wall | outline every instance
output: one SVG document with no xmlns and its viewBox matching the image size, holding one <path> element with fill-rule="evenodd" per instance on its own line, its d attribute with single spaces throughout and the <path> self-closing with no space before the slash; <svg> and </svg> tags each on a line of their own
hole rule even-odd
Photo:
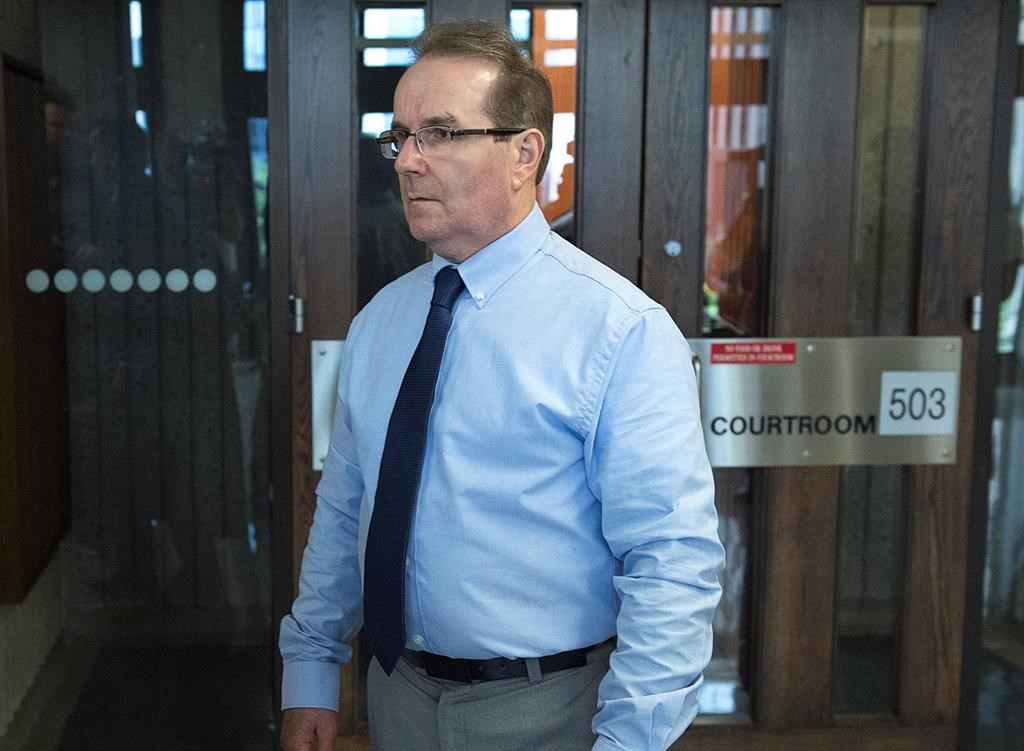
<svg viewBox="0 0 1024 751">
<path fill-rule="evenodd" d="M 24 602 L 18 605 L 0 606 L 0 737 L 4 734 L 17 709 L 61 632 L 60 561 L 55 555 Z"/>
<path fill-rule="evenodd" d="M 0 736 L 4 733 L 24 695 L 60 634 L 60 610 L 59 566 L 56 557 L 49 564 L 24 602 L 18 605 L 0 606 Z M 36 67 L 41 67 L 40 28 L 37 0 L 0 0 L 0 51 Z"/>
</svg>

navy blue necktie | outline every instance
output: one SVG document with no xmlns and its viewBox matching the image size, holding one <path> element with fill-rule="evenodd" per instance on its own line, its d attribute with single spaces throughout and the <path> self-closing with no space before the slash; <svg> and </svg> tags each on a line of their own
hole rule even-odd
<svg viewBox="0 0 1024 751">
<path fill-rule="evenodd" d="M 456 268 L 447 266 L 436 274 L 434 292 L 423 333 L 405 374 L 390 419 L 381 460 L 373 511 L 366 544 L 364 586 L 364 632 L 381 667 L 389 676 L 405 647 L 404 609 L 405 591 L 405 567 L 411 520 L 420 482 L 427 434 L 428 417 L 433 403 L 437 378 L 452 317 L 452 306 L 465 286 Z"/>
</svg>

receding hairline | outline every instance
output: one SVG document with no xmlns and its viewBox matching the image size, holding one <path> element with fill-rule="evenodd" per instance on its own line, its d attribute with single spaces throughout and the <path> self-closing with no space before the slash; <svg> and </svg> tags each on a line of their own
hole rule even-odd
<svg viewBox="0 0 1024 751">
<path fill-rule="evenodd" d="M 399 82 L 401 86 L 401 80 L 421 62 L 433 62 L 443 59 L 473 59 L 483 63 L 483 67 L 488 68 L 490 72 L 494 74 L 494 79 L 490 81 L 481 106 L 486 113 L 488 101 L 492 95 L 495 84 L 500 80 L 502 73 L 502 68 L 493 60 L 476 55 L 462 54 L 436 53 L 432 52 L 419 57 L 407 68 Z M 451 111 L 444 110 L 424 119 L 419 125 L 455 125 L 459 119 Z M 395 120 L 393 115 L 391 128 L 411 130 L 410 124 Z"/>
<path fill-rule="evenodd" d="M 449 50 L 440 50 L 436 51 L 429 51 L 420 56 L 416 57 L 409 69 L 410 69 L 420 62 L 440 59 L 473 60 L 490 69 L 500 76 L 504 69 L 499 60 L 473 51 Z"/>
</svg>

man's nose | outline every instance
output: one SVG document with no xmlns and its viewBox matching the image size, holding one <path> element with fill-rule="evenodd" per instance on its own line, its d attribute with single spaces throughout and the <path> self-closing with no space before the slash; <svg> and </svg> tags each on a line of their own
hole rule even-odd
<svg viewBox="0 0 1024 751">
<path fill-rule="evenodd" d="M 395 160 L 395 169 L 397 173 L 419 172 L 422 165 L 422 156 L 415 141 L 415 137 L 410 135 L 405 141 L 400 150 L 398 155 Z"/>
</svg>

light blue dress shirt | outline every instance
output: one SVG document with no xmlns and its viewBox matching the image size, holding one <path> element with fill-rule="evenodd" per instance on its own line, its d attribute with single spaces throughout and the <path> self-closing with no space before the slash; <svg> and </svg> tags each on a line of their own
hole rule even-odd
<svg viewBox="0 0 1024 751">
<path fill-rule="evenodd" d="M 695 717 L 702 672 L 711 656 L 711 621 L 721 593 L 717 578 L 724 556 L 718 537 L 712 475 L 705 452 L 690 349 L 664 308 L 617 274 L 551 232 L 538 206 L 518 226 L 458 266 L 467 289 L 457 301 L 438 380 L 407 559 L 406 646 L 461 658 L 541 656 L 598 643 L 617 633 L 611 668 L 601 684 L 593 728 L 598 737 L 595 749 L 664 750 Z M 337 707 L 339 666 L 352 655 L 345 642 L 361 627 L 362 556 L 391 408 L 425 322 L 436 272 L 449 262 L 437 257 L 385 287 L 353 321 L 346 341 L 333 431 L 292 614 L 282 621 L 280 645 L 284 660 L 283 707 Z"/>
</svg>

